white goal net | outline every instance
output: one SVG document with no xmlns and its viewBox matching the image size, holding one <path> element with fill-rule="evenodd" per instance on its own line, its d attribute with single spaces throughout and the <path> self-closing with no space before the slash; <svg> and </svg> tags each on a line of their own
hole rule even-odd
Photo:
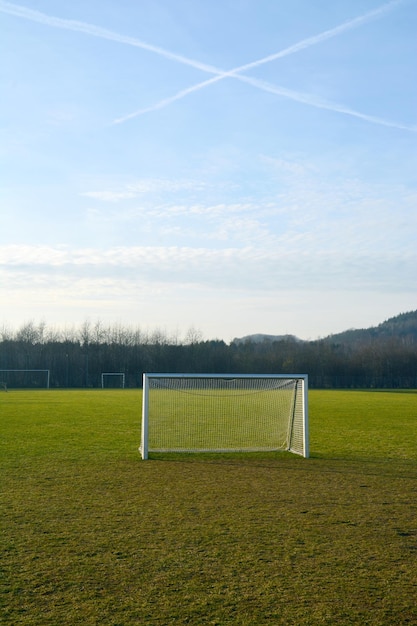
<svg viewBox="0 0 417 626">
<path fill-rule="evenodd" d="M 308 385 L 306 375 L 234 375 L 143 374 L 143 389 L 141 453 L 144 460 L 150 452 L 211 452 L 266 451 L 287 450 L 308 458 L 308 420 L 307 401 Z"/>
</svg>

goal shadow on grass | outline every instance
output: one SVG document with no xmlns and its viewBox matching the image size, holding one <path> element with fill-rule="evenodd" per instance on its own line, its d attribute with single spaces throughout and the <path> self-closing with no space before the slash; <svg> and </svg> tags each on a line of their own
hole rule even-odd
<svg viewBox="0 0 417 626">
<path fill-rule="evenodd" d="M 408 478 L 417 480 L 417 461 L 412 459 L 396 459 L 355 455 L 345 456 L 333 456 L 322 454 L 313 454 L 307 459 L 288 452 L 274 452 L 270 453 L 152 453 L 147 461 L 161 463 L 173 463 L 227 466 L 235 466 L 267 469 L 276 472 L 287 471 L 305 473 L 327 473 L 332 474 L 336 473 L 375 476 L 391 478 Z"/>
</svg>

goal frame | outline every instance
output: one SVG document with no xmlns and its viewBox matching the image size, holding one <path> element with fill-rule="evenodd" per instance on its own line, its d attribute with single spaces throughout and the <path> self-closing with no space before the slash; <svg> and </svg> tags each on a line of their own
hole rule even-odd
<svg viewBox="0 0 417 626">
<path fill-rule="evenodd" d="M 124 389 L 125 387 L 125 373 L 123 372 L 103 372 L 101 375 L 101 388 L 104 389 L 104 377 L 107 376 L 121 376 L 122 378 L 122 383 L 121 388 Z"/>
<path fill-rule="evenodd" d="M 25 369 L 27 368 L 21 369 L 6 368 L 4 369 L 0 369 L 0 376 L 2 372 L 3 373 L 13 372 L 18 373 L 16 372 L 23 373 L 35 372 L 42 373 L 46 373 L 46 389 L 50 389 L 50 370 L 48 369 Z"/>
<path fill-rule="evenodd" d="M 302 388 L 301 394 L 302 400 L 302 429 L 303 449 L 302 453 L 287 448 L 287 450 L 308 458 L 309 456 L 309 429 L 308 406 L 308 375 L 304 374 L 199 374 L 143 373 L 142 407 L 141 432 L 141 442 L 139 451 L 143 460 L 148 460 L 149 456 L 149 381 L 153 378 L 213 379 L 294 379 L 301 382 Z"/>
</svg>

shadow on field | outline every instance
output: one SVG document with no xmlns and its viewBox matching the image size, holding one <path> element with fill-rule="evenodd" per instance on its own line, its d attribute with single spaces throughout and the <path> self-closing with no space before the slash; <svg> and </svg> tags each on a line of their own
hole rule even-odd
<svg viewBox="0 0 417 626">
<path fill-rule="evenodd" d="M 363 475 L 393 478 L 404 478 L 417 480 L 417 464 L 414 460 L 350 457 L 334 457 L 314 455 L 307 459 L 281 453 L 279 458 L 275 454 L 270 458 L 257 458 L 253 455 L 242 457 L 215 457 L 205 458 L 201 455 L 195 454 L 189 454 L 183 455 L 163 453 L 158 454 L 154 453 L 148 460 L 152 463 L 170 463 L 189 464 L 245 467 L 265 469 L 272 472 L 296 472 L 304 474 L 333 474 L 338 473 L 342 474 Z"/>
</svg>

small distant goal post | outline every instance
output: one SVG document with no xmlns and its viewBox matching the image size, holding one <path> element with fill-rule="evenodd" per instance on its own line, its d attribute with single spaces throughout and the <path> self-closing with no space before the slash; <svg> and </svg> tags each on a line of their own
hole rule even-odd
<svg viewBox="0 0 417 626">
<path fill-rule="evenodd" d="M 125 389 L 125 373 L 121 372 L 105 372 L 101 374 L 101 385 L 102 389 L 109 388 L 120 388 Z"/>
<path fill-rule="evenodd" d="M 29 389 L 33 388 L 48 389 L 50 388 L 50 369 L 0 369 L 0 386 L 5 390 L 14 388 L 15 389 Z"/>
<path fill-rule="evenodd" d="M 144 373 L 143 378 L 141 444 L 139 449 L 144 460 L 153 452 L 241 452 L 264 451 L 288 451 L 309 458 L 308 408 L 308 375 L 200 374 L 172 374 Z"/>
</svg>

